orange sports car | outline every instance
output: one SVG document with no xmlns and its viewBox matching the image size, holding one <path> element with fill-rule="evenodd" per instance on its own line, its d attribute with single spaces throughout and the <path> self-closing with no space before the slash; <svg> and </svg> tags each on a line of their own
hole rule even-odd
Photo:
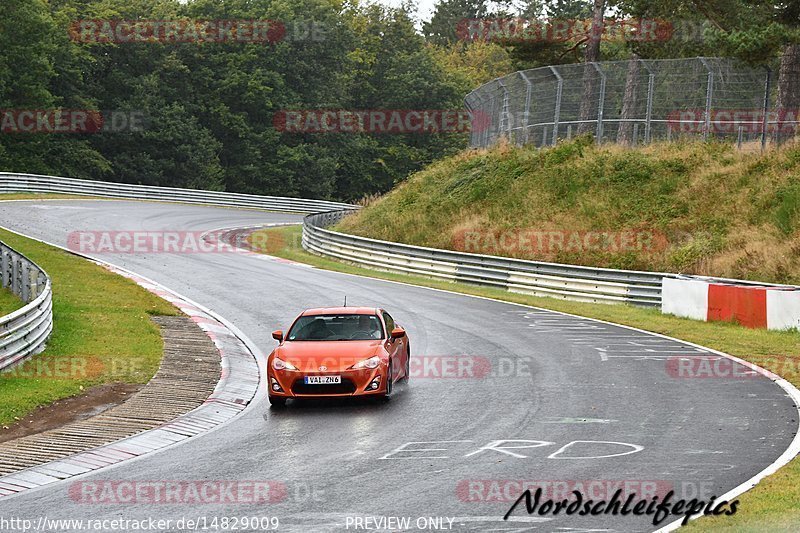
<svg viewBox="0 0 800 533">
<path fill-rule="evenodd" d="M 268 358 L 267 378 L 270 404 L 281 407 L 290 398 L 369 396 L 389 398 L 395 382 L 409 377 L 410 351 L 408 339 L 405 330 L 397 324 L 386 311 L 376 308 L 354 307 L 308 309 L 298 316 L 286 334 L 279 330 L 271 334 L 280 343 Z"/>
</svg>

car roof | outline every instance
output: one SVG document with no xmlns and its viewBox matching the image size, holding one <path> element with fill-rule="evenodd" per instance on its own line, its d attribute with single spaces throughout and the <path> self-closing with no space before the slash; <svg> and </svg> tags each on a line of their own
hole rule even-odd
<svg viewBox="0 0 800 533">
<path fill-rule="evenodd" d="M 374 315 L 379 314 L 380 309 L 368 307 L 325 307 L 321 308 L 315 308 L 304 310 L 301 316 L 333 314 L 339 314 L 346 315 L 344 314 L 363 315 Z"/>
</svg>

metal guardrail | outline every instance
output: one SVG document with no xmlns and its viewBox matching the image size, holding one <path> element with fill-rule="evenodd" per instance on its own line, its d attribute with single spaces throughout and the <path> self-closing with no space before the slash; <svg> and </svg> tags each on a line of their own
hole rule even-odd
<svg viewBox="0 0 800 533">
<path fill-rule="evenodd" d="M 166 201 L 232 207 L 243 207 L 285 212 L 310 213 L 338 209 L 356 209 L 358 206 L 337 202 L 285 197 L 265 196 L 223 192 L 126 184 L 39 175 L 7 173 L 1 172 L 0 177 L 0 193 L 21 192 L 48 193 L 56 193 L 129 199 Z"/>
<path fill-rule="evenodd" d="M 4 173 L 0 174 L 0 193 L 21 192 L 54 193 L 127 199 L 165 201 L 230 207 L 263 209 L 283 212 L 314 213 L 335 209 L 346 212 L 358 208 L 353 205 L 337 202 L 296 198 L 265 196 L 187 189 L 125 184 L 28 174 Z M 41 268 L 21 254 L 0 242 L 0 274 L 3 286 L 21 298 L 28 305 L 0 319 L 0 370 L 41 351 L 53 328 L 51 280 Z"/>
<path fill-rule="evenodd" d="M 657 306 L 661 304 L 661 278 L 674 276 L 666 273 L 630 271 L 558 264 L 466 253 L 408 245 L 349 235 L 325 229 L 351 212 L 342 210 L 308 215 L 304 218 L 302 244 L 307 251 L 377 269 L 495 287 L 514 292 L 587 302 L 624 303 L 645 306 Z"/>
<path fill-rule="evenodd" d="M 2 280 L 2 286 L 21 298 L 27 304 L 20 309 L 0 318 L 0 369 L 5 368 L 41 351 L 53 327 L 52 298 L 51 280 L 39 266 L 0 241 L 0 276 Z"/>
</svg>

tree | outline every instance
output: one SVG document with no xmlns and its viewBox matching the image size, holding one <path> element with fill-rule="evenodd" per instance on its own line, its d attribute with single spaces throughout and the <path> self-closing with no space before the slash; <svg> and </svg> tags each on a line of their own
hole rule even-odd
<svg viewBox="0 0 800 533">
<path fill-rule="evenodd" d="M 440 45 L 453 44 L 459 40 L 458 29 L 460 24 L 463 28 L 464 21 L 486 18 L 489 14 L 486 0 L 442 0 L 436 4 L 431 20 L 423 24 L 423 33 L 429 42 Z"/>
<path fill-rule="evenodd" d="M 580 110 L 580 121 L 577 132 L 581 134 L 590 131 L 592 125 L 590 121 L 595 115 L 598 107 L 596 94 L 598 82 L 598 74 L 593 64 L 600 60 L 600 45 L 604 28 L 605 0 L 593 0 L 592 21 L 588 34 L 585 38 L 586 44 L 584 52 L 584 62 L 583 83 L 584 87 Z"/>
</svg>

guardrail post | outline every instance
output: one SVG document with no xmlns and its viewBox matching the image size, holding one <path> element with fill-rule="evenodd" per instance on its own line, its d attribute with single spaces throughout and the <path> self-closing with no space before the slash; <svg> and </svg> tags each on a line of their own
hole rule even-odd
<svg viewBox="0 0 800 533">
<path fill-rule="evenodd" d="M 557 82 L 556 98 L 554 108 L 553 134 L 552 141 L 552 145 L 557 144 L 558 136 L 559 124 L 563 90 L 563 79 L 554 66 L 550 66 L 549 68 L 556 78 Z"/>
<path fill-rule="evenodd" d="M 0 252 L 0 278 L 2 281 L 2 287 L 6 288 L 10 287 L 11 272 L 10 257 L 10 252 L 3 248 Z"/>
<path fill-rule="evenodd" d="M 593 66 L 600 76 L 600 87 L 598 101 L 598 109 L 596 135 L 596 143 L 601 143 L 603 134 L 603 123 L 604 105 L 606 86 L 606 75 L 599 64 L 600 63 L 592 62 Z"/>
<path fill-rule="evenodd" d="M 23 301 L 27 303 L 31 301 L 30 295 L 31 283 L 31 275 L 30 266 L 27 261 L 22 261 L 21 276 L 21 287 L 20 296 Z"/>
<path fill-rule="evenodd" d="M 20 295 L 19 278 L 20 276 L 19 259 L 12 254 L 11 257 L 11 277 L 10 288 L 11 292 L 16 295 Z"/>
<path fill-rule="evenodd" d="M 39 296 L 43 291 L 46 284 L 46 279 L 43 273 L 39 271 L 36 276 L 36 284 L 35 289 L 34 298 Z"/>
</svg>

